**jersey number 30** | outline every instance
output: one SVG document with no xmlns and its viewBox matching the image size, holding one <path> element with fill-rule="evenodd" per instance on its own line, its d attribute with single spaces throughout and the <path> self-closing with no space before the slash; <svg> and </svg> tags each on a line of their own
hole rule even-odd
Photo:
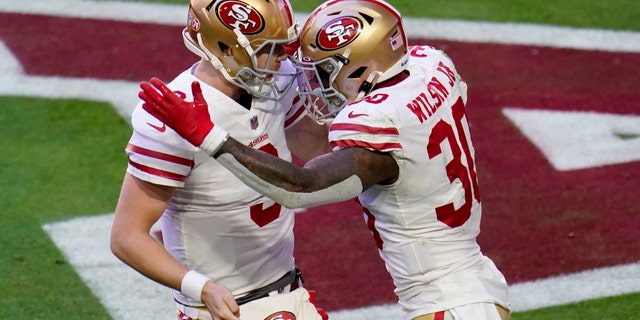
<svg viewBox="0 0 640 320">
<path fill-rule="evenodd" d="M 473 198 L 480 203 L 480 196 L 475 168 L 474 161 L 470 148 L 470 140 L 467 136 L 463 122 L 465 108 L 461 98 L 452 107 L 455 128 L 450 124 L 441 119 L 432 130 L 427 147 L 427 152 L 430 159 L 442 154 L 441 144 L 446 141 L 451 149 L 452 157 L 448 162 L 446 166 L 446 171 L 450 184 L 458 179 L 464 188 L 465 194 L 465 203 L 456 210 L 452 202 L 436 208 L 436 213 L 438 220 L 453 228 L 463 225 L 470 218 Z M 462 161 L 462 156 L 463 152 L 467 162 L 468 168 Z M 459 139 L 456 138 L 456 132 Z"/>
</svg>

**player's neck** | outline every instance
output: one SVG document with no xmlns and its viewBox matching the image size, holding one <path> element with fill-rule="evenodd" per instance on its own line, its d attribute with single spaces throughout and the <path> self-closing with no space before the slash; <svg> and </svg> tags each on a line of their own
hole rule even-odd
<svg viewBox="0 0 640 320">
<path fill-rule="evenodd" d="M 239 97 L 247 92 L 239 87 L 231 83 L 222 75 L 220 71 L 214 68 L 209 62 L 202 60 L 197 65 L 193 71 L 193 75 L 200 80 L 205 83 L 217 89 L 226 95 L 235 100 L 241 98 Z"/>
</svg>

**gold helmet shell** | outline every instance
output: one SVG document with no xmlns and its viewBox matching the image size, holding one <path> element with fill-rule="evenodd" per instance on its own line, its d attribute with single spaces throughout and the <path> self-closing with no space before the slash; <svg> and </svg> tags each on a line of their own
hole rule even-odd
<svg viewBox="0 0 640 320">
<path fill-rule="evenodd" d="M 275 46 L 289 44 L 297 40 L 299 28 L 293 17 L 292 9 L 289 0 L 190 0 L 187 25 L 183 32 L 184 41 L 187 48 L 210 63 L 217 69 L 221 71 L 227 80 L 246 89 L 251 93 L 260 95 L 265 83 L 265 74 L 278 74 L 273 70 L 264 69 L 257 64 L 257 52 L 269 52 L 273 56 Z M 293 72 L 284 74 L 293 77 Z M 256 88 L 260 92 L 251 92 Z"/>
<path fill-rule="evenodd" d="M 313 95 L 324 100 L 329 113 L 334 115 L 347 104 L 362 99 L 379 82 L 389 79 L 406 69 L 409 54 L 407 40 L 400 13 L 388 3 L 380 0 L 329 0 L 312 12 L 302 29 L 300 37 L 300 49 L 295 63 L 304 70 L 307 77 L 313 73 L 320 78 L 321 89 L 301 88 L 302 93 L 314 91 Z M 327 117 L 327 109 L 323 114 Z"/>
</svg>

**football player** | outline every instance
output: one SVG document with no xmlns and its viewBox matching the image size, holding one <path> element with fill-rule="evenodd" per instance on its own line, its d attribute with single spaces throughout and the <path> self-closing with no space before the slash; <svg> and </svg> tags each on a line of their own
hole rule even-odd
<svg viewBox="0 0 640 320">
<path fill-rule="evenodd" d="M 140 103 L 132 113 L 133 133 L 126 148 L 129 161 L 116 211 L 111 234 L 111 250 L 121 260 L 147 277 L 173 289 L 179 319 L 272 319 L 324 319 L 327 315 L 314 307 L 312 293 L 303 288 L 293 255 L 293 234 L 294 212 L 248 187 L 206 153 L 194 146 L 142 108 Z M 266 152 L 287 162 L 292 160 L 292 151 L 303 160 L 331 150 L 326 139 L 327 130 L 308 117 L 296 90 L 291 90 L 296 80 L 296 71 L 286 53 L 287 46 L 297 39 L 299 28 L 293 18 L 289 0 L 190 0 L 187 24 L 182 33 L 186 47 L 201 59 L 169 83 L 170 89 L 192 100 L 190 84 L 194 81 L 201 83 L 201 94 L 209 102 L 213 121 L 228 130 L 239 143 Z M 149 235 L 150 229 L 158 220 L 162 225 L 162 244 Z"/>
<path fill-rule="evenodd" d="M 458 73 L 452 61 L 444 52 L 426 45 L 408 46 L 400 13 L 388 3 L 378 0 L 332 0 L 323 4 L 311 14 L 301 31 L 301 46 L 296 61 L 302 80 L 298 91 L 310 101 L 311 112 L 320 122 L 333 118 L 328 137 L 334 151 L 313 159 L 300 168 L 246 146 L 225 132 L 223 124 L 212 121 L 198 83 L 193 84 L 194 102 L 188 102 L 174 94 L 157 79 L 141 84 L 140 96 L 146 101 L 145 108 L 188 140 L 208 153 L 253 188 L 287 207 L 307 207 L 346 200 L 356 196 L 363 207 L 366 224 L 371 230 L 383 259 L 396 287 L 395 291 L 406 319 L 506 320 L 510 318 L 507 282 L 492 260 L 484 255 L 476 240 L 480 231 L 481 201 L 474 151 L 466 112 L 467 86 Z"/>
</svg>

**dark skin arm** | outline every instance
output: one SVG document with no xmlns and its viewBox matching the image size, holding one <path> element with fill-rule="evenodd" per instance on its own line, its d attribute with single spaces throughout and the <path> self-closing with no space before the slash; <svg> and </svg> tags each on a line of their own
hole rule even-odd
<svg viewBox="0 0 640 320">
<path fill-rule="evenodd" d="M 359 177 L 365 190 L 375 184 L 389 184 L 397 180 L 399 169 L 391 154 L 374 152 L 363 148 L 353 147 L 343 149 L 318 156 L 307 162 L 302 169 L 288 162 L 261 151 L 251 148 L 240 143 L 233 138 L 229 138 L 214 156 L 216 158 L 225 152 L 232 155 L 244 166 L 258 176 L 274 185 L 293 192 L 311 192 L 323 189 L 346 179 L 354 174 Z"/>
<path fill-rule="evenodd" d="M 388 184 L 397 180 L 399 169 L 391 154 L 374 152 L 362 148 L 352 147 L 333 152 L 323 153 L 329 150 L 326 138 L 322 140 L 321 151 L 303 160 L 309 160 L 304 167 L 300 168 L 291 163 L 244 145 L 230 137 L 223 141 L 224 130 L 216 128 L 210 118 L 207 103 L 204 99 L 199 83 L 193 81 L 192 88 L 195 102 L 187 102 L 174 93 L 158 79 L 151 79 L 152 85 L 141 83 L 142 91 L 138 94 L 145 102 L 143 108 L 173 129 L 195 146 L 203 148 L 203 144 L 207 138 L 204 150 L 217 158 L 226 153 L 230 154 L 245 168 L 264 181 L 290 192 L 307 193 L 322 190 L 345 181 L 349 183 L 354 179 L 347 180 L 354 175 L 357 175 L 363 187 L 358 191 L 365 190 L 375 184 Z M 307 141 L 308 144 L 318 148 L 312 141 Z M 294 153 L 303 149 L 294 147 Z M 153 86 L 161 92 L 156 91 Z"/>
</svg>

